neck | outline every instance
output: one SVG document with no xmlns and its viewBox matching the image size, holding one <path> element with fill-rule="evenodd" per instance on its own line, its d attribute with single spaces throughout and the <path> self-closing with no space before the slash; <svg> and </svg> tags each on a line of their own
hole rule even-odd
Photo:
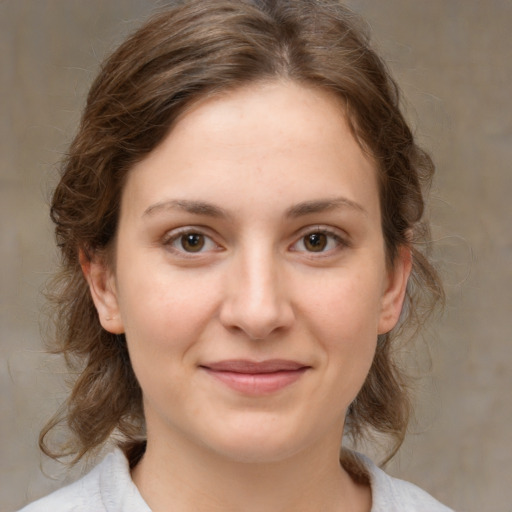
<svg viewBox="0 0 512 512">
<path fill-rule="evenodd" d="M 221 511 L 226 512 L 266 512 L 270 511 L 289 512 L 305 512 L 320 510 L 327 512 L 369 512 L 371 507 L 371 495 L 368 486 L 356 484 L 340 465 L 335 449 L 327 443 L 323 446 L 316 446 L 275 462 L 243 462 L 229 459 L 210 450 L 195 445 L 185 438 L 175 439 L 170 442 L 154 442 L 149 434 L 147 448 L 142 459 L 132 472 L 133 479 L 143 497 L 154 512 L 173 510 L 180 512 L 204 511 L 211 512 Z"/>
</svg>

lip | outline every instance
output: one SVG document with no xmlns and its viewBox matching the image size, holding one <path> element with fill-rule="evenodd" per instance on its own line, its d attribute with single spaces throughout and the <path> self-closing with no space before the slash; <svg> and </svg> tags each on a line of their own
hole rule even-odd
<svg viewBox="0 0 512 512">
<path fill-rule="evenodd" d="M 310 366 L 304 364 L 296 361 L 280 359 L 274 359 L 259 362 L 247 360 L 227 360 L 209 363 L 199 366 L 208 374 L 232 389 L 243 394 L 256 396 L 259 395 L 267 395 L 278 391 L 287 387 L 300 379 Z"/>
</svg>

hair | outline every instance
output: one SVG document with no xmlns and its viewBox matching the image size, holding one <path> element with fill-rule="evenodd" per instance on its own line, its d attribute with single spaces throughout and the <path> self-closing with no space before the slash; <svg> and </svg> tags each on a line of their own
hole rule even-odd
<svg viewBox="0 0 512 512">
<path fill-rule="evenodd" d="M 386 434 L 391 441 L 390 458 L 404 440 L 411 409 L 407 375 L 397 360 L 397 334 L 420 327 L 444 297 L 440 280 L 426 254 L 430 240 L 428 224 L 424 217 L 424 195 L 429 189 L 434 168 L 430 157 L 418 147 L 400 109 L 399 91 L 383 62 L 369 46 L 369 39 L 355 15 L 335 0 L 193 0 L 176 2 L 143 25 L 106 60 L 91 87 L 78 131 L 61 166 L 61 175 L 50 206 L 61 256 L 61 268 L 49 288 L 56 326 L 50 349 L 63 355 L 76 378 L 67 401 L 40 434 L 40 449 L 54 458 L 72 455 L 74 462 L 100 447 L 114 435 L 123 448 L 141 452 L 145 434 L 141 390 L 132 369 L 124 335 L 115 336 L 102 328 L 79 262 L 80 251 L 87 258 L 112 253 L 124 183 L 131 168 L 159 145 L 175 123 L 195 101 L 257 82 L 283 79 L 331 92 L 343 101 L 343 112 L 358 143 L 375 161 L 378 176 L 382 225 L 388 264 L 392 265 L 401 246 L 411 247 L 413 264 L 399 327 L 379 337 L 374 360 L 363 387 L 347 412 L 345 434 L 357 443 L 370 433 Z M 49 447 L 47 434 L 61 423 L 68 428 L 67 442 L 55 450 Z"/>
</svg>

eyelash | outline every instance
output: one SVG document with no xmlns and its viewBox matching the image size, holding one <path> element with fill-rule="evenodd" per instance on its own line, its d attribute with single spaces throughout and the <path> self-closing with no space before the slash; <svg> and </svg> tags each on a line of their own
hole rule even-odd
<svg viewBox="0 0 512 512">
<path fill-rule="evenodd" d="M 316 257 L 321 257 L 329 255 L 338 250 L 350 246 L 350 245 L 346 237 L 341 237 L 339 233 L 327 228 L 317 226 L 313 229 L 309 228 L 303 232 L 298 240 L 291 245 L 291 250 L 295 252 L 302 252 L 312 256 L 317 255 Z M 306 249 L 295 249 L 294 247 L 301 243 L 304 245 L 307 237 L 311 237 L 313 235 L 324 235 L 327 239 L 327 245 L 330 241 L 334 241 L 335 247 L 326 250 L 312 251 Z"/>
<path fill-rule="evenodd" d="M 211 236 L 205 233 L 203 228 L 186 227 L 167 233 L 162 240 L 162 244 L 167 247 L 180 256 L 190 258 L 198 257 L 206 252 L 222 250 L 222 246 L 216 243 Z M 314 228 L 308 228 L 302 231 L 301 236 L 289 247 L 292 252 L 304 253 L 316 257 L 321 257 L 329 255 L 337 250 L 351 246 L 346 238 L 341 236 L 333 230 L 318 226 Z M 336 246 L 325 250 L 322 248 L 318 251 L 295 248 L 299 244 L 305 245 L 307 237 L 310 237 L 314 235 L 321 235 L 327 237 L 326 244 L 334 242 Z M 188 251 L 183 247 L 184 237 L 187 236 L 197 235 L 203 238 L 203 243 L 198 251 Z M 179 244 L 182 247 L 176 247 L 175 244 Z M 206 250 L 202 249 L 207 246 Z"/>
<path fill-rule="evenodd" d="M 213 238 L 204 232 L 203 228 L 186 227 L 181 229 L 175 230 L 166 234 L 162 241 L 163 245 L 171 249 L 174 253 L 179 255 L 182 257 L 191 257 L 189 258 L 197 257 L 207 251 L 202 250 L 205 245 L 213 245 L 214 248 L 207 249 L 208 251 L 213 250 L 219 250 L 222 248 L 213 239 Z M 203 238 L 203 244 L 198 251 L 188 251 L 183 248 L 184 237 L 187 236 L 197 235 Z M 180 248 L 174 246 L 174 244 L 181 244 Z"/>
</svg>

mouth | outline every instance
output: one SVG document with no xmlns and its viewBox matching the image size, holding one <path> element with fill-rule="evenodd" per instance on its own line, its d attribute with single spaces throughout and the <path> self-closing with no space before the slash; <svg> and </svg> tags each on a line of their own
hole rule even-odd
<svg viewBox="0 0 512 512">
<path fill-rule="evenodd" d="M 299 380 L 310 367 L 302 363 L 290 360 L 273 359 L 259 362 L 247 360 L 228 360 L 209 363 L 200 366 L 205 372 L 231 389 L 243 394 L 256 396 L 274 393 L 289 386 Z"/>
</svg>

